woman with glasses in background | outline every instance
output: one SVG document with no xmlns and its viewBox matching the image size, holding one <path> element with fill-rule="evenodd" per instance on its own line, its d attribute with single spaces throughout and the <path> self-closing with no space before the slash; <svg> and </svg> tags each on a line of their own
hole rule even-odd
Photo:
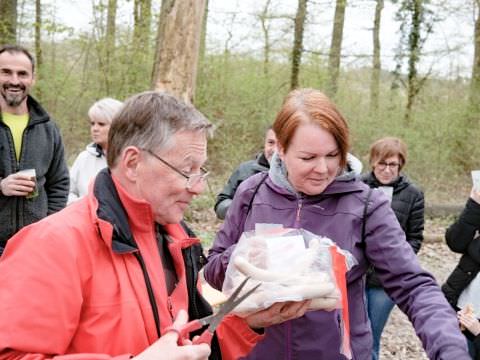
<svg viewBox="0 0 480 360">
<path fill-rule="evenodd" d="M 424 220 L 424 196 L 421 190 L 416 186 L 401 171 L 407 162 L 407 146 L 401 139 L 393 137 L 384 137 L 374 142 L 370 148 L 369 163 L 372 169 L 369 173 L 363 175 L 362 180 L 372 188 L 377 188 L 385 193 L 391 199 L 391 206 L 406 236 L 406 240 L 411 246 L 415 254 L 419 251 L 423 240 Z M 379 352 L 381 335 L 390 313 L 395 305 L 381 286 L 373 266 L 367 273 L 367 283 L 366 292 L 367 296 L 368 312 L 371 324 L 374 344 L 372 358 L 374 360 L 379 359 Z"/>
</svg>

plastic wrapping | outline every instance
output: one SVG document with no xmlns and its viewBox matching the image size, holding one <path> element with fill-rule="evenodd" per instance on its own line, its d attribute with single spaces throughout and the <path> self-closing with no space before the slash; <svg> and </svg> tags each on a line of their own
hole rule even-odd
<svg viewBox="0 0 480 360">
<path fill-rule="evenodd" d="M 232 254 L 226 272 L 223 291 L 226 295 L 230 295 L 246 276 L 251 278 L 245 291 L 259 283 L 263 283 L 257 291 L 240 304 L 234 311 L 238 316 L 246 316 L 252 313 L 269 307 L 276 302 L 312 300 L 308 310 L 325 310 L 342 309 L 343 327 L 343 337 L 341 353 L 350 358 L 348 309 L 345 274 L 356 262 L 355 258 L 348 252 L 341 249 L 330 239 L 316 235 L 306 230 L 286 228 L 269 224 L 264 224 L 253 231 L 243 233 Z"/>
</svg>

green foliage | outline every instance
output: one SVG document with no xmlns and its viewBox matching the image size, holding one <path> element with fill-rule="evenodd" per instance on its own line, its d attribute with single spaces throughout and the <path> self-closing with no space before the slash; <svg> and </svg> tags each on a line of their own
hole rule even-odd
<svg viewBox="0 0 480 360">
<path fill-rule="evenodd" d="M 479 114 L 468 106 L 468 84 L 462 81 L 434 79 L 428 80 L 420 93 L 411 122 L 407 127 L 403 122 L 406 94 L 402 87 L 392 88 L 393 76 L 387 73 L 381 75 L 380 102 L 378 112 L 371 113 L 369 103 L 370 68 L 343 71 L 335 101 L 350 124 L 352 152 L 361 159 L 368 171 L 368 151 L 370 143 L 382 136 L 397 136 L 403 138 L 409 146 L 409 160 L 405 170 L 426 192 L 428 201 L 452 201 L 465 198 L 470 186 L 469 170 L 479 167 L 480 150 L 475 141 L 480 135 Z M 190 217 L 195 220 L 202 208 L 212 212 L 215 197 L 235 167 L 241 162 L 254 157 L 261 150 L 266 127 L 273 122 L 284 97 L 289 92 L 290 64 L 279 60 L 271 61 L 266 76 L 262 60 L 239 54 L 226 53 L 217 55 L 207 54 L 199 66 L 195 104 L 217 126 L 216 134 L 209 144 L 210 189 L 195 201 Z M 43 45 L 44 63 L 37 86 L 41 88 L 41 102 L 55 118 L 61 127 L 70 162 L 90 140 L 86 114 L 93 102 L 107 95 L 122 100 L 134 93 L 149 89 L 153 58 L 153 45 L 140 50 L 137 45 L 132 45 L 132 30 L 127 28 L 117 28 L 116 44 L 110 71 L 106 72 L 103 66 L 104 41 L 87 34 L 57 42 L 45 41 Z M 299 78 L 301 86 L 324 89 L 328 76 L 324 60 L 318 55 L 305 56 Z M 142 56 L 135 56 L 138 51 L 143 51 Z M 107 91 L 107 77 L 111 90 Z"/>
</svg>

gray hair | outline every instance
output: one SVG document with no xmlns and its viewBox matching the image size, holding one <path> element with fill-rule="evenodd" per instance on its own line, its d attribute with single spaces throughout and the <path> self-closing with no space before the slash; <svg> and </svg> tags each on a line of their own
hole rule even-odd
<svg viewBox="0 0 480 360">
<path fill-rule="evenodd" d="M 164 150 L 174 145 L 172 138 L 174 134 L 180 131 L 203 131 L 207 136 L 211 136 L 213 132 L 213 127 L 206 117 L 193 107 L 165 92 L 147 91 L 133 96 L 126 100 L 123 108 L 113 119 L 108 138 L 109 148 L 107 155 L 107 161 L 110 168 L 114 167 L 123 150 L 129 146 L 152 150 Z"/>
<path fill-rule="evenodd" d="M 88 115 L 90 119 L 105 120 L 111 123 L 114 117 L 119 111 L 122 108 L 123 104 L 122 102 L 112 98 L 104 98 L 97 101 L 92 105 L 88 111 Z"/>
</svg>

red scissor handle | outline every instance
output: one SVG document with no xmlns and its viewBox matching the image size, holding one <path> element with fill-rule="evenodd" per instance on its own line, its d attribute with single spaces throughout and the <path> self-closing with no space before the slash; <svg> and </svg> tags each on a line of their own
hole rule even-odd
<svg viewBox="0 0 480 360">
<path fill-rule="evenodd" d="M 173 331 L 177 333 L 178 334 L 178 338 L 177 343 L 180 345 L 184 345 L 185 341 L 189 339 L 189 335 L 190 333 L 199 329 L 203 326 L 202 325 L 198 320 L 193 320 L 183 325 L 179 328 L 178 328 L 174 326 L 169 326 L 166 330 L 165 332 Z"/>
<path fill-rule="evenodd" d="M 201 334 L 201 335 L 193 340 L 193 344 L 200 344 L 205 343 L 209 345 L 211 345 L 211 341 L 213 337 L 214 334 L 207 329 Z"/>
</svg>

